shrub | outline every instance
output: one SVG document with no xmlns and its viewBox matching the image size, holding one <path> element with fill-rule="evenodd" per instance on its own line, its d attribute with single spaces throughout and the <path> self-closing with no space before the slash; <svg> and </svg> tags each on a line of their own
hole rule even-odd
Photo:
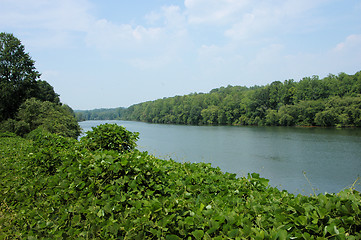
<svg viewBox="0 0 361 240">
<path fill-rule="evenodd" d="M 0 132 L 0 138 L 13 138 L 18 136 L 15 134 L 16 133 L 6 131 L 4 132 Z"/>
<path fill-rule="evenodd" d="M 47 101 L 43 102 L 34 98 L 27 100 L 21 105 L 17 115 L 17 119 L 26 123 L 30 126 L 30 127 L 27 133 L 41 126 L 50 132 L 66 137 L 77 138 L 80 134 L 80 127 L 77 122 L 71 110 L 68 106 L 64 105 L 63 106 Z"/>
<path fill-rule="evenodd" d="M 123 153 L 128 152 L 132 150 L 136 147 L 136 141 L 138 140 L 139 132 L 131 132 L 125 129 L 125 127 L 114 124 L 103 124 L 92 128 L 93 131 L 89 131 L 85 134 L 88 134 L 82 138 L 81 141 L 89 150 L 115 150 Z"/>
<path fill-rule="evenodd" d="M 361 239 L 361 195 L 351 187 L 337 194 L 321 194 L 317 196 L 296 196 L 269 186 L 268 180 L 255 173 L 250 174 L 246 177 L 237 178 L 236 174 L 222 173 L 220 169 L 205 163 L 181 163 L 170 160 L 161 160 L 138 150 L 122 153 L 113 150 L 91 151 L 81 148 L 74 139 L 60 137 L 39 129 L 28 136 L 32 141 L 21 138 L 0 138 L 0 153 L 2 157 L 0 164 L 0 239 Z M 43 153 L 37 156 L 46 159 L 48 153 L 55 152 L 61 163 L 53 174 L 39 174 L 35 164 L 33 168 L 26 168 L 26 163 L 31 160 L 36 151 Z"/>
<path fill-rule="evenodd" d="M 63 162 L 67 157 L 68 151 L 72 152 L 74 147 L 77 142 L 75 139 L 65 137 L 54 134 L 51 133 L 44 128 L 40 127 L 35 130 L 31 132 L 27 135 L 27 139 L 32 140 L 33 144 L 33 152 L 29 156 L 27 163 L 35 172 L 35 168 L 40 172 L 52 175 L 57 171 L 57 169 Z"/>
</svg>

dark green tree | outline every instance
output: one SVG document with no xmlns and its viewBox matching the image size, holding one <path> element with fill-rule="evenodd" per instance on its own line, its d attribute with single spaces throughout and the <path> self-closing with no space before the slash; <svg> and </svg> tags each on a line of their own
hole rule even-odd
<svg viewBox="0 0 361 240">
<path fill-rule="evenodd" d="M 35 92 L 34 97 L 40 100 L 45 101 L 54 102 L 52 103 L 60 104 L 60 102 L 59 95 L 55 93 L 53 86 L 52 86 L 47 82 L 42 80 L 38 80 L 37 83 L 36 90 L 36 94 Z"/>
<path fill-rule="evenodd" d="M 72 110 L 69 106 L 56 104 L 48 101 L 42 101 L 32 98 L 25 101 L 20 107 L 17 116 L 18 124 L 23 122 L 23 128 L 26 132 L 16 132 L 20 135 L 24 135 L 27 134 L 26 130 L 30 131 L 34 130 L 39 127 L 40 127 L 48 131 L 48 132 L 67 137 L 77 138 L 80 134 L 81 130 L 75 118 Z"/>
<path fill-rule="evenodd" d="M 24 47 L 21 43 L 20 40 L 13 36 L 13 34 L 3 33 L 0 33 L 0 120 L 3 120 L 14 117 L 20 105 L 28 98 L 33 95 L 36 88 L 38 78 L 40 77 L 40 73 L 35 69 L 34 62 L 26 51 Z"/>
<path fill-rule="evenodd" d="M 14 118 L 21 104 L 27 99 L 34 97 L 43 101 L 50 101 L 58 104 L 60 103 L 59 96 L 54 91 L 53 87 L 45 81 L 39 80 L 41 74 L 36 69 L 34 65 L 35 61 L 31 59 L 30 54 L 25 52 L 25 48 L 22 44 L 21 41 L 12 34 L 1 32 L 0 35 L 0 122 L 9 118 Z"/>
</svg>

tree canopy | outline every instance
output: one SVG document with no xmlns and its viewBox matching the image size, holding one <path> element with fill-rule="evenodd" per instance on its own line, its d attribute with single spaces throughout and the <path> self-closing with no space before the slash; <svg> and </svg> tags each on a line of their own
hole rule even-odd
<svg viewBox="0 0 361 240">
<path fill-rule="evenodd" d="M 353 75 L 341 73 L 337 76 L 332 74 L 320 80 L 318 76 L 306 77 L 297 82 L 291 79 L 283 82 L 277 81 L 265 86 L 255 86 L 250 88 L 238 86 L 230 86 L 214 89 L 205 94 L 195 93 L 183 96 L 178 96 L 150 101 L 133 105 L 123 111 L 121 119 L 160 123 L 203 125 L 251 125 L 292 126 L 296 125 L 307 126 L 361 126 L 361 71 Z"/>
<path fill-rule="evenodd" d="M 25 52 L 25 48 L 21 43 L 21 41 L 12 34 L 2 32 L 0 35 L 0 131 L 10 131 L 22 136 L 39 127 L 43 128 L 50 132 L 69 137 L 77 138 L 80 133 L 80 128 L 70 107 L 66 105 L 62 105 L 60 101 L 59 96 L 48 82 L 40 79 L 41 74 L 36 69 L 34 63 L 29 54 Z"/>
<path fill-rule="evenodd" d="M 29 54 L 25 52 L 25 48 L 21 41 L 12 34 L 1 32 L 0 35 L 0 121 L 10 118 L 14 118 L 21 104 L 27 99 L 34 97 L 44 101 L 50 101 L 56 103 L 60 103 L 58 95 L 54 91 L 53 87 L 48 83 L 39 79 L 41 75 L 36 69 L 34 63 Z"/>
</svg>

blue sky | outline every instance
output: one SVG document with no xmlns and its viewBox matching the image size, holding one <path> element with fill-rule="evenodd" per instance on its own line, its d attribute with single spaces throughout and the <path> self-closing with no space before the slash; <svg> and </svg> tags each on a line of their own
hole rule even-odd
<svg viewBox="0 0 361 240">
<path fill-rule="evenodd" d="M 290 79 L 298 81 L 303 77 L 318 75 L 322 78 L 330 73 L 335 74 L 342 72 L 353 74 L 361 69 L 361 1 L 357 0 L 196 0 L 63 0 L 0 0 L 0 31 L 12 33 L 21 40 L 30 56 L 36 61 L 36 68 L 42 75 L 42 79 L 48 81 L 60 96 L 62 102 L 69 105 L 74 109 L 88 109 L 127 106 L 140 102 L 196 92 L 208 92 L 214 88 L 230 85 L 252 86 Z"/>
</svg>

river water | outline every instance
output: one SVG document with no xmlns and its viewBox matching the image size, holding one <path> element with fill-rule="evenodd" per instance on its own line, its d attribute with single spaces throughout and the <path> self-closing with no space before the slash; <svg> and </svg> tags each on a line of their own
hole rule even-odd
<svg viewBox="0 0 361 240">
<path fill-rule="evenodd" d="M 222 171 L 235 173 L 239 176 L 245 176 L 249 173 L 255 172 L 270 180 L 270 185 L 281 190 L 285 189 L 291 193 L 308 195 L 313 193 L 313 189 L 317 193 L 336 193 L 352 185 L 361 175 L 361 129 L 306 128 L 290 127 L 246 127 L 224 126 L 191 126 L 175 125 L 153 124 L 129 121 L 87 121 L 79 123 L 85 132 L 90 131 L 92 127 L 105 123 L 114 123 L 124 126 L 127 130 L 140 133 L 138 142 L 138 149 L 149 153 L 163 159 L 173 159 L 180 162 L 204 162 L 211 163 L 213 167 L 219 167 Z M 355 183 L 356 190 L 361 191 L 360 180 Z"/>
</svg>

